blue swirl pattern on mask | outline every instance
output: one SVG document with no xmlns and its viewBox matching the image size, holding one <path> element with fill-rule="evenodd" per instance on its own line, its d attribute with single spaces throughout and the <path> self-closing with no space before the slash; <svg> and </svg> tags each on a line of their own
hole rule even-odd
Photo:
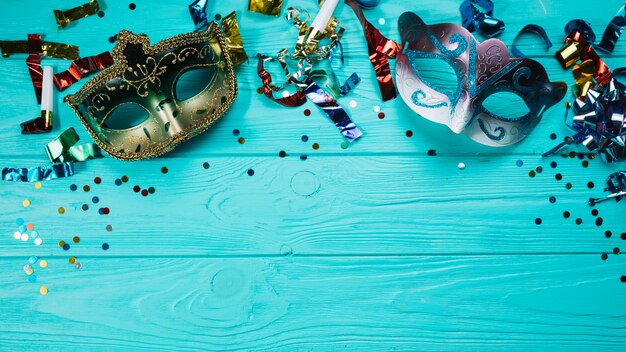
<svg viewBox="0 0 626 352">
<path fill-rule="evenodd" d="M 416 90 L 412 95 L 412 100 L 415 105 L 428 108 L 438 108 L 447 106 L 449 105 L 445 102 L 441 102 L 436 104 L 428 104 L 421 102 L 426 96 L 426 94 L 421 90 Z"/>
</svg>

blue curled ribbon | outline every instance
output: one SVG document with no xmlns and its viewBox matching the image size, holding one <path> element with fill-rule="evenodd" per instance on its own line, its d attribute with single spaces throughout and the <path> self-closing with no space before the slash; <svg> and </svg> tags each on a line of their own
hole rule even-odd
<svg viewBox="0 0 626 352">
<path fill-rule="evenodd" d="M 74 174 L 74 169 L 73 162 L 67 162 L 63 163 L 59 163 L 46 166 L 33 167 L 29 168 L 2 168 L 2 180 L 6 181 L 23 182 L 35 182 L 71 176 Z"/>
<path fill-rule="evenodd" d="M 599 50 L 609 53 L 612 53 L 619 38 L 626 27 L 626 4 L 617 11 L 617 12 L 606 28 L 599 44 L 595 44 L 596 36 L 592 28 L 590 23 L 581 19 L 576 19 L 569 21 L 565 27 L 565 34 L 568 35 L 574 30 L 580 32 L 585 40 Z"/>
<path fill-rule="evenodd" d="M 462 25 L 470 32 L 476 31 L 489 38 L 494 37 L 502 33 L 505 29 L 505 25 L 503 21 L 493 18 L 494 3 L 490 0 L 464 0 L 459 7 L 462 19 Z"/>
<path fill-rule="evenodd" d="M 205 30 L 208 26 L 208 21 L 206 12 L 206 8 L 209 0 L 194 0 L 189 6 L 189 11 L 196 28 L 195 31 L 198 32 Z"/>
<path fill-rule="evenodd" d="M 626 171 L 619 171 L 609 175 L 605 180 L 607 187 L 603 188 L 605 192 L 610 192 L 610 194 L 603 198 L 589 198 L 588 203 L 590 206 L 594 206 L 599 203 L 611 199 L 615 199 L 618 203 L 626 194 Z"/>
<path fill-rule="evenodd" d="M 520 30 L 514 39 L 510 48 L 511 53 L 516 57 L 520 58 L 524 58 L 528 57 L 524 54 L 517 48 L 516 43 L 518 39 L 522 34 L 526 33 L 535 34 L 542 38 L 546 46 L 546 50 L 548 50 L 552 47 L 552 43 L 549 38 L 544 28 L 538 25 L 534 24 L 528 24 Z"/>
</svg>

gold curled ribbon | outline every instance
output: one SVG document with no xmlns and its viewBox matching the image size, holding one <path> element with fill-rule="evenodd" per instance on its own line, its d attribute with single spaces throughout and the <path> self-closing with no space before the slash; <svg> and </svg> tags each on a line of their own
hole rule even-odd
<svg viewBox="0 0 626 352">
<path fill-rule="evenodd" d="M 287 20 L 292 22 L 292 24 L 298 28 L 298 37 L 294 51 L 293 58 L 303 58 L 312 55 L 319 57 L 319 59 L 324 59 L 329 56 L 333 48 L 337 46 L 343 33 L 343 29 L 338 31 L 338 21 L 335 17 L 331 17 L 324 31 L 315 33 L 313 38 L 309 38 L 312 30 L 308 22 L 310 17 L 306 11 L 290 7 L 286 16 Z M 323 46 L 319 46 L 319 42 L 325 39 L 330 39 L 330 44 Z M 302 19 L 300 14 L 305 14 L 306 18 Z"/>
<path fill-rule="evenodd" d="M 101 9 L 97 0 L 92 0 L 87 3 L 82 5 L 65 11 L 57 10 L 53 10 L 59 30 L 65 27 L 71 22 L 85 17 L 87 17 L 95 14 Z"/>
<path fill-rule="evenodd" d="M 79 55 L 79 47 L 72 45 L 60 43 L 42 41 L 41 44 L 42 52 L 42 56 L 71 60 L 77 59 Z M 4 58 L 14 54 L 29 54 L 29 41 L 0 41 L 0 50 Z"/>
<path fill-rule="evenodd" d="M 246 53 L 244 48 L 239 26 L 236 17 L 236 12 L 234 11 L 223 18 L 221 23 L 223 27 L 226 40 L 226 44 L 229 49 L 229 52 L 234 65 L 237 66 L 244 62 L 248 61 L 248 57 Z"/>
<path fill-rule="evenodd" d="M 248 9 L 250 11 L 255 12 L 266 15 L 275 16 L 279 16 L 283 5 L 283 0 L 249 0 L 249 4 Z"/>
</svg>

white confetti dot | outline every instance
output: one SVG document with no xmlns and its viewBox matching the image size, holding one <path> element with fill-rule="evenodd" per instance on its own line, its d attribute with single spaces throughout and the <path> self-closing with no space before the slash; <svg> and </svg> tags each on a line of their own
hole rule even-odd
<svg viewBox="0 0 626 352">
<path fill-rule="evenodd" d="M 34 244 L 38 246 L 42 244 L 42 240 L 41 238 L 37 238 L 34 240 Z"/>
<path fill-rule="evenodd" d="M 463 169 L 465 169 L 466 165 L 462 162 L 461 161 L 458 165 L 458 168 L 462 170 Z"/>
<path fill-rule="evenodd" d="M 378 22 L 379 24 L 380 25 L 385 25 L 386 21 L 384 18 L 379 18 Z"/>
<path fill-rule="evenodd" d="M 14 239 L 19 240 L 21 237 L 21 233 L 19 231 L 15 231 L 17 232 L 14 232 L 13 237 Z"/>
<path fill-rule="evenodd" d="M 349 103 L 349 106 L 352 108 L 356 108 L 357 106 L 357 102 L 355 100 L 351 100 Z"/>
<path fill-rule="evenodd" d="M 22 233 L 21 236 L 21 240 L 24 241 L 28 241 L 29 237 L 30 236 L 26 233 Z"/>
<path fill-rule="evenodd" d="M 287 97 L 291 94 L 287 91 L 283 91 L 282 94 L 283 97 Z"/>
<path fill-rule="evenodd" d="M 374 106 L 373 109 L 374 112 L 380 112 L 381 108 L 380 106 Z"/>
</svg>

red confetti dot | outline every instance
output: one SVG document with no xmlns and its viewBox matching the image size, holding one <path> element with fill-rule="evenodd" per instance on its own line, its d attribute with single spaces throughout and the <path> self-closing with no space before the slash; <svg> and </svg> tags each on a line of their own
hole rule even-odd
<svg viewBox="0 0 626 352">
<path fill-rule="evenodd" d="M 147 189 L 145 189 L 141 191 L 141 193 L 143 196 L 147 196 L 149 193 Z"/>
<path fill-rule="evenodd" d="M 407 130 L 405 134 L 406 134 L 407 138 L 408 136 L 409 138 L 413 136 L 413 132 L 411 130 Z"/>
<path fill-rule="evenodd" d="M 385 114 L 383 112 L 379 112 L 378 114 L 378 118 L 380 119 L 384 119 L 385 118 Z"/>
<path fill-rule="evenodd" d="M 133 188 L 134 192 L 136 192 L 136 193 L 140 192 L 141 189 L 140 188 L 138 185 L 135 185 Z"/>
<path fill-rule="evenodd" d="M 310 116 L 311 115 L 311 111 L 309 109 L 305 109 L 304 111 L 304 115 L 306 116 Z"/>
<path fill-rule="evenodd" d="M 103 208 L 103 214 L 104 214 L 106 215 L 110 213 L 110 211 L 108 207 L 104 207 L 106 208 Z"/>
<path fill-rule="evenodd" d="M 100 184 L 101 182 L 101 178 L 99 177 L 95 177 L 94 179 L 94 183 L 96 184 Z"/>
</svg>

